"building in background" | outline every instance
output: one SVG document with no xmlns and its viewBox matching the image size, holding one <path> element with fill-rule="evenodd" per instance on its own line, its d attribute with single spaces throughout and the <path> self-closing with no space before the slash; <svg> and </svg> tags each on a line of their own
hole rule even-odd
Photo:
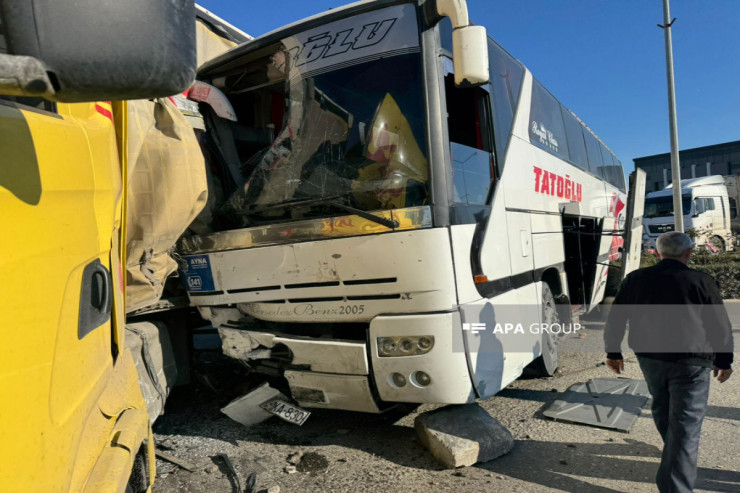
<svg viewBox="0 0 740 493">
<path fill-rule="evenodd" d="M 685 179 L 714 175 L 728 176 L 740 174 L 740 141 L 735 141 L 690 149 L 680 150 L 681 179 Z M 647 174 L 646 192 L 651 192 L 663 189 L 672 182 L 671 171 L 670 153 L 637 158 L 633 160 L 636 168 L 644 169 Z"/>
<path fill-rule="evenodd" d="M 713 175 L 719 175 L 723 177 L 727 188 L 732 231 L 740 234 L 740 214 L 738 210 L 740 203 L 740 141 L 733 141 L 714 145 L 683 150 L 679 152 L 682 180 Z M 670 153 L 637 158 L 633 160 L 636 168 L 641 168 L 646 171 L 647 176 L 646 191 L 651 192 L 664 189 L 672 182 Z"/>
</svg>

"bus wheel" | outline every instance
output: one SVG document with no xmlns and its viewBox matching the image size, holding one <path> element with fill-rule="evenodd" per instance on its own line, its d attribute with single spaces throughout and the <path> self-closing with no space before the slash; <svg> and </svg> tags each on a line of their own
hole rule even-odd
<svg viewBox="0 0 740 493">
<path fill-rule="evenodd" d="M 537 376 L 552 376 L 555 372 L 558 366 L 558 335 L 550 333 L 550 331 L 543 331 L 541 335 L 542 354 L 531 363 L 531 368 Z M 543 283 L 542 290 L 542 299 L 543 321 L 547 328 L 559 323 L 560 319 L 554 297 L 548 284 Z"/>
</svg>

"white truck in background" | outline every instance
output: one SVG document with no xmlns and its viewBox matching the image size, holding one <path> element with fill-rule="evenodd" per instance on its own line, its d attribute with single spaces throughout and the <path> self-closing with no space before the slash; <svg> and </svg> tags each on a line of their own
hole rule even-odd
<svg viewBox="0 0 740 493">
<path fill-rule="evenodd" d="M 740 205 L 740 172 L 733 175 L 725 175 L 724 177 L 726 188 L 727 188 L 731 223 L 731 230 L 733 234 L 740 234 L 740 215 L 738 209 L 738 205 Z"/>
<path fill-rule="evenodd" d="M 682 204 L 685 230 L 693 232 L 698 247 L 704 247 L 713 252 L 724 251 L 732 251 L 735 247 L 731 228 L 731 202 L 724 176 L 719 175 L 701 177 L 681 180 Z M 643 219 L 643 243 L 645 248 L 655 248 L 655 243 L 660 234 L 674 230 L 673 209 L 673 184 L 664 189 L 647 194 Z"/>
</svg>

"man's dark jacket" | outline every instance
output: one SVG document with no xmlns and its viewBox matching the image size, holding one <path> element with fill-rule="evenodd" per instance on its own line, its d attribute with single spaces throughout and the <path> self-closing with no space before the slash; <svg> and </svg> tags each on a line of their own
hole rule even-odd
<svg viewBox="0 0 740 493">
<path fill-rule="evenodd" d="M 718 284 L 710 275 L 691 269 L 678 260 L 664 259 L 654 266 L 633 271 L 624 280 L 610 310 L 604 336 L 608 359 L 622 359 L 621 346 L 627 324 L 629 320 L 629 346 L 640 356 L 701 366 L 715 366 L 720 369 L 729 369 L 733 360 L 731 323 L 722 302 Z"/>
</svg>

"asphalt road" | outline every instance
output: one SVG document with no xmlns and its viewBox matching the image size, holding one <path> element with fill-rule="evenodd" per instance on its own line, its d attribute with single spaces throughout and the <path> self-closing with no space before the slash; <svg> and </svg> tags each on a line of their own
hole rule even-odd
<svg viewBox="0 0 740 493">
<path fill-rule="evenodd" d="M 481 405 L 511 431 L 517 443 L 508 455 L 487 463 L 454 470 L 444 470 L 418 442 L 413 427 L 414 416 L 435 406 L 401 409 L 378 415 L 333 411 L 315 411 L 302 428 L 273 418 L 247 429 L 219 412 L 219 408 L 241 392 L 236 383 L 241 382 L 239 368 L 221 360 L 211 366 L 218 369 L 208 376 L 217 392 L 201 384 L 175 389 L 164 414 L 154 426 L 157 443 L 168 448 L 167 452 L 192 464 L 194 473 L 158 459 L 158 475 L 154 493 L 237 491 L 220 454 L 226 453 L 236 469 L 242 488 L 248 475 L 255 472 L 257 491 L 278 485 L 281 492 L 361 492 L 440 491 L 473 492 L 484 491 L 529 492 L 551 491 L 608 492 L 657 492 L 653 480 L 658 465 L 662 443 L 646 407 L 628 433 L 554 421 L 542 416 L 541 411 L 570 385 L 593 378 L 614 376 L 602 365 L 603 354 L 596 352 L 561 353 L 559 374 L 549 379 L 521 379 Z M 740 491 L 740 371 L 724 384 L 712 383 L 700 450 L 698 492 Z M 642 378 L 634 356 L 626 356 L 625 378 Z M 294 453 L 307 454 L 294 473 L 286 473 L 287 459 Z M 599 346 L 602 334 L 598 325 L 585 331 L 585 338 Z M 736 340 L 740 338 L 740 317 L 733 316 Z"/>
</svg>

